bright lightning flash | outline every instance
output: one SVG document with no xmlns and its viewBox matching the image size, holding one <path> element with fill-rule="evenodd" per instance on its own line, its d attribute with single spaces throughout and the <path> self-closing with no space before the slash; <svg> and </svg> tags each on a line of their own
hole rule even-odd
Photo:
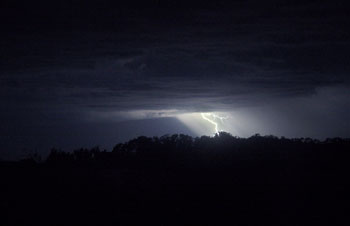
<svg viewBox="0 0 350 226">
<path fill-rule="evenodd" d="M 215 133 L 215 134 L 219 133 L 218 124 L 215 120 L 218 119 L 222 122 L 220 123 L 224 123 L 224 120 L 228 118 L 229 117 L 222 117 L 217 115 L 213 113 L 201 113 L 202 118 L 207 121 L 213 125 L 214 125 Z"/>
<path fill-rule="evenodd" d="M 215 126 L 215 133 L 216 133 L 220 132 L 218 130 L 218 124 L 214 121 L 206 117 L 208 116 L 205 115 L 210 115 L 210 113 L 201 113 L 202 118 Z"/>
</svg>

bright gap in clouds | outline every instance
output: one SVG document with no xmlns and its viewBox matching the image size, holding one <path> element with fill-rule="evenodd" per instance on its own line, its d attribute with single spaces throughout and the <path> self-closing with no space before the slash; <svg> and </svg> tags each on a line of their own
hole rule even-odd
<svg viewBox="0 0 350 226">
<path fill-rule="evenodd" d="M 227 112 L 197 112 L 185 113 L 180 111 L 174 110 L 135 110 L 137 111 L 117 112 L 95 112 L 90 114 L 89 120 L 123 121 L 137 120 L 157 118 L 175 118 L 185 125 L 186 127 L 194 133 L 199 136 L 206 135 L 213 136 L 218 133 L 222 131 L 228 132 L 234 135 L 238 136 L 243 134 L 238 134 L 236 130 L 232 127 L 235 123 L 231 113 Z"/>
<path fill-rule="evenodd" d="M 204 112 L 200 113 L 196 112 L 197 113 L 186 113 L 177 115 L 176 118 L 183 123 L 190 129 L 195 133 L 199 135 L 214 135 L 219 132 L 224 131 L 229 132 L 235 135 L 239 135 L 231 128 L 233 118 L 231 114 L 226 112 Z"/>
</svg>

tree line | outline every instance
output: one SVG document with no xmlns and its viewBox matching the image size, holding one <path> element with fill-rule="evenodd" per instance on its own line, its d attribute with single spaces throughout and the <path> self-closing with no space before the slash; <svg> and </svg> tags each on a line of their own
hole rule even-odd
<svg viewBox="0 0 350 226">
<path fill-rule="evenodd" d="M 98 147 L 94 147 L 90 149 L 83 148 L 68 152 L 53 148 L 45 162 L 46 164 L 100 164 L 104 166 L 123 167 L 147 166 L 151 167 L 160 166 L 185 165 L 206 164 L 212 165 L 216 163 L 226 165 L 239 160 L 262 161 L 272 161 L 274 160 L 287 161 L 294 159 L 298 159 L 298 161 L 309 159 L 325 159 L 339 158 L 341 160 L 349 156 L 350 139 L 338 138 L 329 138 L 322 141 L 310 138 L 292 138 L 278 137 L 271 135 L 267 136 L 263 136 L 256 134 L 248 138 L 242 138 L 234 136 L 226 132 L 220 132 L 212 137 L 208 136 L 194 137 L 182 134 L 165 135 L 160 137 L 151 137 L 141 136 L 123 143 L 119 143 L 115 145 L 112 151 L 102 150 Z"/>
</svg>

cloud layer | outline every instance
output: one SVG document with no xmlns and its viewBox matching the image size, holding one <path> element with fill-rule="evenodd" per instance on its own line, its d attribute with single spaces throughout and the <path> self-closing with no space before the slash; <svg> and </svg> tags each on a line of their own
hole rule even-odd
<svg viewBox="0 0 350 226">
<path fill-rule="evenodd" d="M 127 3 L 117 3 L 113 1 L 77 1 L 68 3 L 64 1 L 37 1 L 25 6 L 6 1 L 0 12 L 3 21 L 11 21 L 2 24 L 0 75 L 0 104 L 3 134 L 7 134 L 14 125 L 20 129 L 27 126 L 44 125 L 69 125 L 80 122 L 78 128 L 84 128 L 84 124 L 93 117 L 112 120 L 116 116 L 122 120 L 171 116 L 184 113 L 221 111 L 230 112 L 238 110 L 247 114 L 257 107 L 266 112 L 280 112 L 276 118 L 293 119 L 293 112 L 282 110 L 280 103 L 288 104 L 295 109 L 299 109 L 309 101 L 325 105 L 323 110 L 336 118 L 344 119 L 349 112 L 348 92 L 343 91 L 349 89 L 349 56 L 350 48 L 348 27 L 350 21 L 344 4 L 340 1 L 333 3 L 326 1 L 216 1 L 211 3 L 176 1 L 131 1 Z M 325 99 L 325 91 L 336 100 L 342 100 L 341 105 Z M 334 131 L 341 127 L 342 134 L 348 134 L 339 123 L 334 123 Z M 272 129 L 271 133 L 288 130 L 288 124 L 282 129 Z M 317 112 L 318 107 L 307 110 Z M 314 130 L 314 125 L 304 129 Z M 265 116 L 261 120 L 270 122 Z M 301 124 L 309 125 L 300 119 Z"/>
</svg>

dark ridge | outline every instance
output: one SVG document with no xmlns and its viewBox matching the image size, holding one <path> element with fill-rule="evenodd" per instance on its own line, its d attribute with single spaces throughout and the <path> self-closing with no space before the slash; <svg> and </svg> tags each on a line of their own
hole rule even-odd
<svg viewBox="0 0 350 226">
<path fill-rule="evenodd" d="M 53 149 L 45 161 L 41 161 L 39 156 L 33 155 L 26 159 L 18 162 L 0 162 L 1 190 L 0 205 L 3 225 L 348 225 L 349 180 L 348 180 L 350 149 L 350 139 L 334 138 L 321 141 L 308 138 L 289 139 L 282 137 L 255 135 L 249 138 L 240 138 L 221 132 L 213 137 L 204 136 L 195 138 L 182 134 L 168 135 L 150 138 L 142 136 L 124 143 L 117 144 L 110 153 L 97 147 L 90 149 L 81 149 L 69 152 Z"/>
</svg>

